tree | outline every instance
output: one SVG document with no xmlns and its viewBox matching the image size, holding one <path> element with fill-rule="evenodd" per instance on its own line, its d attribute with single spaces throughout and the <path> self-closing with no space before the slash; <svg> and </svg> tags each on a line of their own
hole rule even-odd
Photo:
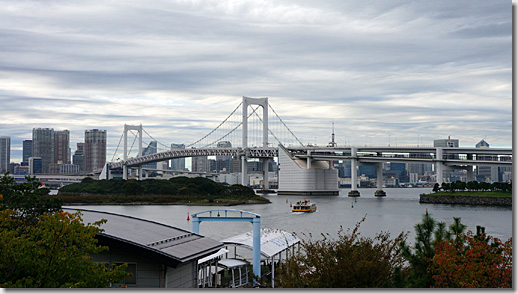
<svg viewBox="0 0 518 294">
<path fill-rule="evenodd" d="M 451 288 L 462 288 L 466 287 L 473 288 L 512 288 L 512 238 L 503 244 L 499 239 L 488 236 L 475 236 L 470 232 L 464 235 L 459 235 L 460 241 L 446 240 L 438 244 L 436 253 L 432 260 L 430 268 L 434 287 Z"/>
<path fill-rule="evenodd" d="M 48 189 L 41 188 L 41 183 L 37 182 L 35 178 L 27 178 L 26 183 L 16 185 L 13 178 L 6 175 L 0 179 L 0 287 L 42 287 L 46 288 L 63 287 L 107 287 L 112 283 L 120 281 L 128 275 L 124 270 L 126 265 L 115 267 L 111 269 L 102 263 L 94 263 L 90 255 L 109 249 L 97 245 L 96 235 L 103 231 L 98 227 L 106 221 L 101 220 L 92 224 L 83 224 L 80 212 L 72 214 L 61 211 L 61 203 L 55 198 L 48 196 Z"/>
<path fill-rule="evenodd" d="M 406 236 L 402 233 L 394 239 L 390 239 L 390 234 L 381 232 L 373 238 L 360 237 L 358 231 L 360 223 L 364 221 L 365 217 L 356 226 L 351 233 L 346 233 L 340 228 L 337 241 L 322 233 L 323 240 L 312 241 L 307 239 L 302 242 L 303 254 L 296 255 L 286 261 L 276 273 L 276 286 L 288 288 L 341 288 L 364 287 L 368 288 L 385 287 L 401 287 L 398 282 L 400 270 L 403 266 L 403 260 L 398 245 Z"/>
<path fill-rule="evenodd" d="M 20 218 L 23 222 L 27 224 L 36 222 L 39 216 L 46 212 L 54 212 L 61 211 L 61 200 L 56 197 L 52 197 L 48 196 L 50 189 L 42 187 L 40 182 L 37 181 L 35 177 L 31 177 L 27 176 L 25 182 L 16 185 L 15 179 L 7 174 L 6 174 L 0 178 L 0 195 L 4 198 L 0 202 L 0 210 L 8 209 L 16 211 L 16 217 Z"/>
<path fill-rule="evenodd" d="M 98 227 L 106 221 L 99 221 L 89 225 L 83 225 L 80 212 L 72 214 L 65 212 L 46 213 L 40 216 L 37 224 L 29 226 L 22 226 L 18 223 L 23 221 L 18 218 L 15 211 L 7 209 L 0 212 L 0 287 L 33 287 L 46 288 L 69 287 L 106 287 L 113 283 L 117 283 L 126 277 L 125 266 L 116 267 L 111 270 L 103 264 L 93 262 L 90 254 L 95 254 L 107 249 L 107 247 L 98 246 L 95 235 L 103 231 Z"/>
<path fill-rule="evenodd" d="M 422 219 L 422 223 L 416 224 L 415 228 L 416 236 L 416 240 L 413 249 L 408 246 L 404 240 L 400 243 L 403 256 L 407 259 L 410 265 L 407 277 L 406 286 L 420 288 L 429 287 L 434 284 L 432 275 L 428 270 L 431 264 L 432 260 L 436 253 L 437 244 L 445 240 L 450 240 L 452 236 L 456 236 L 456 232 L 462 232 L 466 227 L 460 223 L 460 218 L 454 218 L 454 224 L 449 227 L 449 230 L 446 230 L 446 224 L 442 222 L 438 222 L 431 217 L 427 212 Z"/>
<path fill-rule="evenodd" d="M 435 183 L 433 187 L 432 191 L 436 193 L 440 190 L 440 187 L 438 183 Z"/>
</svg>

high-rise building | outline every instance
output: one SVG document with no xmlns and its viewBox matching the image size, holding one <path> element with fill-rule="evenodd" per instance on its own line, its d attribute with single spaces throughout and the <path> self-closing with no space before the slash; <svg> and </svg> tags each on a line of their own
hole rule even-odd
<svg viewBox="0 0 518 294">
<path fill-rule="evenodd" d="M 79 166 L 79 170 L 80 172 L 84 171 L 84 143 L 77 143 L 77 148 L 73 156 L 73 164 Z"/>
<path fill-rule="evenodd" d="M 184 171 L 185 169 L 185 158 L 179 158 L 175 159 L 172 159 L 171 161 L 171 165 L 170 169 L 173 170 L 177 170 Z M 185 149 L 185 144 L 177 144 L 173 143 L 172 145 L 171 143 L 171 149 Z"/>
<path fill-rule="evenodd" d="M 0 174 L 3 174 L 9 171 L 10 155 L 11 144 L 10 143 L 10 137 L 5 136 L 1 136 L 3 137 L 0 137 Z"/>
<path fill-rule="evenodd" d="M 476 148 L 489 148 L 490 146 L 486 141 L 482 139 L 481 141 L 476 144 Z"/>
<path fill-rule="evenodd" d="M 449 139 L 442 139 L 434 140 L 434 147 L 459 147 L 459 140 L 457 139 L 451 139 L 449 135 L 448 138 Z"/>
<path fill-rule="evenodd" d="M 28 165 L 28 159 L 33 156 L 33 145 L 32 140 L 24 140 L 23 142 L 22 161 L 23 163 L 27 163 Z"/>
<path fill-rule="evenodd" d="M 106 130 L 93 129 L 91 130 L 85 130 L 84 161 L 84 172 L 89 173 L 99 169 L 102 169 L 106 163 L 106 152 L 107 134 Z"/>
<path fill-rule="evenodd" d="M 64 130 L 62 131 L 55 131 L 54 134 L 54 163 L 59 164 L 68 164 L 70 161 L 70 149 L 69 147 L 70 135 L 68 130 Z"/>
<path fill-rule="evenodd" d="M 33 175 L 38 174 L 42 174 L 43 172 L 43 165 L 42 167 L 43 161 L 41 157 L 30 157 L 29 160 L 29 174 Z"/>
<path fill-rule="evenodd" d="M 195 156 L 197 157 L 192 157 L 191 171 L 194 172 L 208 172 L 210 168 L 208 158 L 207 156 Z"/>
<path fill-rule="evenodd" d="M 37 157 L 41 158 L 42 166 L 42 173 L 48 173 L 50 164 L 54 162 L 54 129 L 50 128 L 34 128 L 32 133 L 33 149 L 33 157 Z"/>
<path fill-rule="evenodd" d="M 480 181 L 485 181 L 490 182 L 499 180 L 499 170 L 497 166 L 477 166 L 476 168 L 476 172 L 477 180 Z M 477 159 L 484 160 L 497 160 L 496 156 L 492 155 L 479 155 L 478 154 Z M 490 146 L 485 140 L 481 140 L 480 142 L 476 144 L 476 148 L 490 148 Z"/>
<path fill-rule="evenodd" d="M 157 153 L 157 141 L 152 141 L 148 144 L 149 145 L 142 150 L 142 154 L 143 156 L 146 155 L 153 154 Z M 157 163 L 150 163 L 142 166 L 144 168 L 156 169 L 157 167 Z"/>
</svg>

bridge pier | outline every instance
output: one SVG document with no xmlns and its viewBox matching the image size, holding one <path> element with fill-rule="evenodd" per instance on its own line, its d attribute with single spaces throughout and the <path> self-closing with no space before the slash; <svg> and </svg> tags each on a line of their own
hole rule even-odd
<svg viewBox="0 0 518 294">
<path fill-rule="evenodd" d="M 436 160 L 435 164 L 436 178 L 436 182 L 440 185 L 442 184 L 444 179 L 443 175 L 444 167 L 445 167 L 443 164 L 443 152 L 442 148 L 438 147 L 437 149 L 436 147 Z"/>
<path fill-rule="evenodd" d="M 351 147 L 351 158 L 352 156 L 351 163 L 351 190 L 348 194 L 349 197 L 359 197 L 361 192 L 357 191 L 357 169 L 358 163 L 356 158 L 357 156 L 357 148 L 355 147 Z"/>
<path fill-rule="evenodd" d="M 474 180 L 473 173 L 473 166 L 466 166 L 467 174 L 467 182 L 469 182 Z"/>
<path fill-rule="evenodd" d="M 269 190 L 269 180 L 268 176 L 269 162 L 269 158 L 263 158 L 263 186 L 262 188 L 265 192 Z"/>
<path fill-rule="evenodd" d="M 380 163 L 376 165 L 377 171 L 377 190 L 376 190 L 374 195 L 377 197 L 385 197 L 386 195 L 385 191 L 382 190 L 383 182 L 383 165 L 384 164 Z"/>
</svg>

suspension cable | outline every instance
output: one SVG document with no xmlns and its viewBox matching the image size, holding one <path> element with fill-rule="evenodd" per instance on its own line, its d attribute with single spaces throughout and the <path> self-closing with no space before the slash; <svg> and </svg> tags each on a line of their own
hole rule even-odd
<svg viewBox="0 0 518 294">
<path fill-rule="evenodd" d="M 112 163 L 117 153 L 119 147 L 124 135 L 124 132 L 122 132 L 121 137 L 118 144 L 116 149 L 111 160 Z"/>
<path fill-rule="evenodd" d="M 287 129 L 291 134 L 299 143 L 303 148 L 304 146 L 304 145 L 295 135 L 284 122 L 275 111 L 268 102 L 268 105 L 270 108 L 281 122 Z"/>
<path fill-rule="evenodd" d="M 229 132 L 222 137 L 214 141 L 213 142 L 202 147 L 200 148 L 205 148 L 214 144 L 219 141 L 223 139 L 232 133 L 239 127 L 242 125 L 242 122 L 241 122 Z M 254 113 L 255 113 L 257 116 L 256 111 L 260 106 L 259 104 L 253 111 L 250 115 L 248 115 L 247 119 L 251 117 Z"/>
<path fill-rule="evenodd" d="M 206 138 L 213 133 L 231 117 L 239 108 L 242 104 L 244 102 L 241 102 L 227 118 L 222 122 L 214 129 L 206 135 L 200 139 L 193 143 L 188 145 L 186 145 L 186 148 L 190 147 L 198 143 Z"/>
<path fill-rule="evenodd" d="M 167 148 L 167 150 L 170 150 L 170 146 L 168 146 L 160 142 L 153 137 L 143 128 L 142 129 L 151 139 L 155 141 L 159 144 Z M 158 152 L 158 147 L 155 148 L 157 149 L 156 152 Z"/>
</svg>

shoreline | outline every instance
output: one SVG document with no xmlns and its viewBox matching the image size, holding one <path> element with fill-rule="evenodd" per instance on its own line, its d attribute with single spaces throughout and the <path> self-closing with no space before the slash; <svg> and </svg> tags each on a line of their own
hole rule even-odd
<svg viewBox="0 0 518 294">
<path fill-rule="evenodd" d="M 450 204 L 473 205 L 498 206 L 507 206 L 512 207 L 512 195 L 507 197 L 505 196 L 500 197 L 490 196 L 473 196 L 461 195 L 449 194 L 445 195 L 425 194 L 420 194 L 419 203 L 440 204 Z"/>
</svg>

